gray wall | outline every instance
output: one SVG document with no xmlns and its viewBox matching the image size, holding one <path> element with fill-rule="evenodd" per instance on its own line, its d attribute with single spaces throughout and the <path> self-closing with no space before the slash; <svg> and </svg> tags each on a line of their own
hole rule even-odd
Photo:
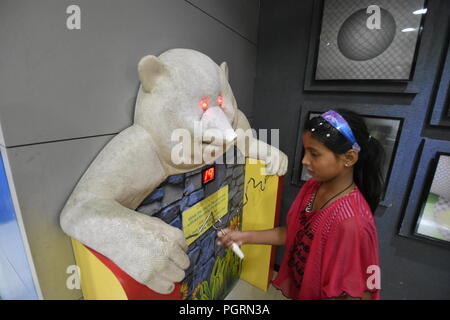
<svg viewBox="0 0 450 320">
<path fill-rule="evenodd" d="M 312 24 L 321 22 L 313 14 L 313 0 L 298 1 L 294 0 L 279 1 L 261 0 L 257 63 L 257 76 L 255 84 L 254 111 L 254 126 L 258 128 L 280 128 L 280 146 L 290 159 L 289 171 L 283 184 L 282 216 L 284 220 L 287 211 L 299 190 L 299 186 L 291 184 L 292 167 L 300 165 L 294 162 L 296 141 L 300 138 L 299 121 L 304 121 L 309 110 L 320 111 L 330 107 L 346 107 L 362 114 L 404 118 L 404 124 L 387 191 L 387 200 L 375 212 L 379 237 L 382 286 L 382 299 L 450 299 L 450 253 L 448 247 L 442 247 L 435 243 L 415 239 L 409 235 L 416 212 L 418 198 L 425 181 L 424 171 L 437 151 L 450 152 L 450 128 L 430 127 L 427 116 L 434 106 L 435 89 L 440 83 L 440 73 L 449 37 L 448 25 L 450 8 L 450 1 L 430 0 L 422 36 L 413 83 L 418 90 L 416 94 L 372 93 L 343 92 L 336 83 L 325 91 L 304 91 L 305 77 Z M 423 139 L 425 144 L 421 165 L 416 168 L 414 158 L 418 145 Z M 404 236 L 400 236 L 398 231 L 401 221 L 408 226 L 402 226 Z M 277 259 L 278 264 L 284 250 L 278 250 Z M 416 206 L 408 206 L 409 201 Z M 411 194 L 410 185 L 414 185 Z"/>
<path fill-rule="evenodd" d="M 93 1 L 83 0 L 75 2 L 81 7 L 81 30 L 67 30 L 66 25 L 66 9 L 73 1 L 50 0 L 40 1 L 0 1 L 0 119 L 4 138 L 0 143 L 6 147 L 12 174 L 12 182 L 20 208 L 15 212 L 23 219 L 33 260 L 43 297 L 49 299 L 76 299 L 81 297 L 81 292 L 66 289 L 66 268 L 74 262 L 69 240 L 61 231 L 58 224 L 58 216 L 73 187 L 99 151 L 112 137 L 132 123 L 133 109 L 139 83 L 136 70 L 139 59 L 148 54 L 157 55 L 168 49 L 179 47 L 195 49 L 205 53 L 218 63 L 226 60 L 230 69 L 230 81 L 240 108 L 252 119 L 253 90 L 256 62 L 256 40 L 259 4 L 258 0 L 212 2 L 205 0 L 192 1 L 172 0 Z"/>
</svg>

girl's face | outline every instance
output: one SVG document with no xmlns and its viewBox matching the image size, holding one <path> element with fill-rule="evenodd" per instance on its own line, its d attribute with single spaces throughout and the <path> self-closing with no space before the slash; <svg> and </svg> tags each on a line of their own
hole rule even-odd
<svg viewBox="0 0 450 320">
<path fill-rule="evenodd" d="M 343 172 L 345 167 L 343 158 L 339 155 L 337 155 L 320 142 L 314 138 L 312 136 L 311 132 L 307 131 L 303 133 L 302 139 L 305 152 L 302 160 L 302 164 L 308 171 L 308 173 L 318 181 L 328 181 L 334 178 Z"/>
</svg>

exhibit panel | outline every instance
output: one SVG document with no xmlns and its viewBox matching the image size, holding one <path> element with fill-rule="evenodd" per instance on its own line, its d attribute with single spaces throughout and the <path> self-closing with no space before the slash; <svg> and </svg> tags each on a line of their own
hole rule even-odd
<svg viewBox="0 0 450 320">
<path fill-rule="evenodd" d="M 215 244 L 216 233 L 205 227 L 210 217 L 200 204 L 211 205 L 216 202 L 212 193 L 219 192 L 221 200 L 214 205 L 221 207 L 215 218 L 239 226 L 242 220 L 238 209 L 243 196 L 244 160 L 248 155 L 267 161 L 266 175 L 283 175 L 287 167 L 287 157 L 277 149 L 250 136 L 246 157 L 237 151 L 247 149 L 240 144 L 227 150 L 235 151 L 230 163 L 225 153 L 226 162 L 197 171 L 199 164 L 189 162 L 196 149 L 183 145 L 185 162 L 177 163 L 173 153 L 179 145 L 171 137 L 174 131 L 191 129 L 192 123 L 200 113 L 201 123 L 205 130 L 200 138 L 203 165 L 211 162 L 205 160 L 210 151 L 217 162 L 220 157 L 223 144 L 230 146 L 245 136 L 245 130 L 249 128 L 248 121 L 239 109 L 227 80 L 228 72 L 227 63 L 217 65 L 207 56 L 197 51 L 185 49 L 168 50 L 158 58 L 150 55 L 141 59 L 138 69 L 142 86 L 136 100 L 135 123 L 117 135 L 111 135 L 9 148 L 13 175 L 30 245 L 39 284 L 45 298 L 79 298 L 81 294 L 77 273 L 78 267 L 73 258 L 70 239 L 61 232 L 61 228 L 69 235 L 112 261 L 136 281 L 161 294 L 168 294 L 173 289 L 159 285 L 165 281 L 152 273 L 168 272 L 166 276 L 172 275 L 161 262 L 176 258 L 183 270 L 188 267 L 183 260 L 192 258 L 194 268 L 188 270 L 183 286 L 184 296 L 196 299 L 221 299 L 229 291 L 240 273 L 240 260 L 230 251 L 219 250 Z M 181 83 L 190 83 L 189 90 L 200 90 L 214 96 L 219 89 L 219 98 L 209 109 L 207 101 L 199 106 L 196 98 L 183 104 L 173 103 L 182 92 L 170 90 L 152 90 L 154 86 L 173 86 Z M 182 70 L 191 70 L 167 77 L 154 72 L 155 64 L 166 70 L 175 66 Z M 215 276 L 221 265 L 227 265 L 226 270 L 234 270 L 224 280 Z M 204 69 L 212 71 L 203 81 L 193 81 Z M 185 237 L 192 246 L 187 254 L 178 250 L 185 244 Z M 175 231 L 185 224 L 189 234 Z M 220 135 L 213 138 L 207 134 L 210 128 Z M 184 223 L 179 214 L 189 207 L 183 215 L 189 219 Z M 178 272 L 171 282 L 180 282 Z M 161 83 L 151 82 L 154 76 Z M 209 281 L 217 283 L 210 288 Z M 203 230 L 194 236 L 196 229 Z M 192 73 L 192 66 L 199 70 Z M 206 224 L 199 224 L 203 218 Z M 146 279 L 157 281 L 148 283 Z M 216 141 L 225 132 L 225 136 Z"/>
<path fill-rule="evenodd" d="M 233 160 L 229 164 L 217 163 L 183 174 L 170 176 L 142 202 L 137 211 L 150 216 L 154 216 L 182 230 L 189 244 L 187 252 L 191 263 L 183 280 L 175 285 L 174 291 L 169 294 L 159 294 L 136 281 L 105 256 L 72 239 L 77 264 L 80 268 L 83 297 L 88 300 L 107 299 L 119 300 L 126 299 L 190 299 L 199 300 L 224 299 L 233 288 L 239 278 L 263 290 L 267 290 L 274 266 L 274 251 L 272 246 L 246 245 L 242 249 L 246 255 L 242 260 L 231 250 L 217 243 L 217 232 L 224 228 L 239 229 L 239 230 L 272 228 L 277 227 L 281 196 L 280 177 L 260 175 L 264 163 L 250 164 L 248 158 L 245 165 L 242 156 L 237 149 L 231 149 L 226 157 Z"/>
</svg>

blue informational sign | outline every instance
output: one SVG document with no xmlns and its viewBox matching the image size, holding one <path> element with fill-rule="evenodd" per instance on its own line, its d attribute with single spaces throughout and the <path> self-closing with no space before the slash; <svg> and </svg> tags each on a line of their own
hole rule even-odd
<svg viewBox="0 0 450 320">
<path fill-rule="evenodd" d="M 33 282 L 31 272 L 28 263 L 20 231 L 15 213 L 10 191 L 5 171 L 3 159 L 0 154 L 0 271 L 0 298 L 5 300 L 12 299 L 19 299 L 34 300 L 38 298 Z"/>
</svg>

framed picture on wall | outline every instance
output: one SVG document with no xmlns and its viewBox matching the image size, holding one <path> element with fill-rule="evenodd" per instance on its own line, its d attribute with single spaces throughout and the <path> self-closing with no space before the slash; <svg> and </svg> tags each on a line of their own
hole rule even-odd
<svg viewBox="0 0 450 320">
<path fill-rule="evenodd" d="M 450 127 L 450 36 L 450 30 L 447 30 L 447 46 L 446 53 L 444 57 L 444 61 L 442 66 L 442 70 L 434 102 L 433 109 L 431 115 L 430 124 L 436 126 Z"/>
<path fill-rule="evenodd" d="M 339 0 L 325 0 L 324 5 L 315 80 L 409 80 L 412 73 L 423 13 L 425 13 L 424 0 Z"/>
<path fill-rule="evenodd" d="M 394 159 L 400 136 L 403 120 L 399 118 L 391 118 L 375 116 L 362 115 L 371 136 L 375 137 L 382 145 L 386 153 L 386 160 L 382 170 L 382 174 L 385 184 L 383 190 L 382 199 L 384 199 Z M 311 177 L 307 172 L 306 168 L 302 167 L 301 176 L 301 181 L 306 181 Z M 320 112 L 312 112 L 314 111 L 308 113 L 308 119 L 318 116 L 322 113 Z M 297 161 L 301 166 L 301 159 Z M 301 158 L 303 158 L 303 150 L 302 152 Z"/>
<path fill-rule="evenodd" d="M 400 0 L 396 1 L 386 0 L 316 0 L 313 15 L 310 44 L 306 69 L 304 90 L 309 91 L 347 91 L 370 92 L 417 93 L 420 88 L 414 78 L 424 21 L 427 14 L 426 0 Z"/>
<path fill-rule="evenodd" d="M 450 153 L 438 153 L 430 170 L 425 186 L 424 192 L 422 196 L 414 232 L 414 236 L 423 237 L 432 240 L 442 242 L 446 244 L 450 244 Z"/>
</svg>

